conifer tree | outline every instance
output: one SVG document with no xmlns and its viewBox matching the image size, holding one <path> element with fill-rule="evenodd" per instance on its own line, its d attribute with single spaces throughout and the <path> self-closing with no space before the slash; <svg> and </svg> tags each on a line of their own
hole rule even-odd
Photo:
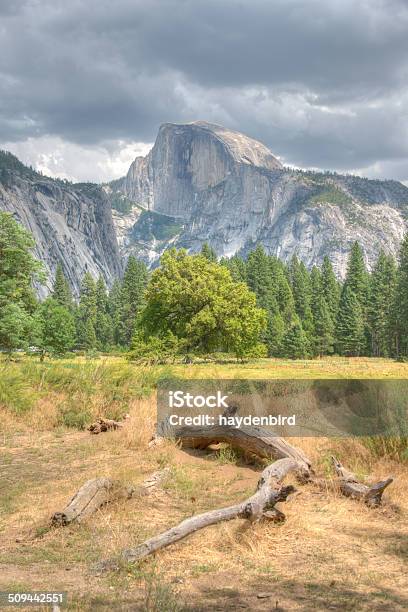
<svg viewBox="0 0 408 612">
<path fill-rule="evenodd" d="M 216 263 L 218 260 L 217 254 L 216 254 L 215 250 L 211 247 L 209 245 L 206 241 L 202 246 L 201 250 L 201 254 L 205 257 L 210 261 Z"/>
<path fill-rule="evenodd" d="M 397 274 L 397 279 L 396 296 L 394 302 L 394 323 L 396 352 L 397 356 L 408 356 L 408 235 L 407 233 L 400 247 L 399 258 L 399 264 Z"/>
<path fill-rule="evenodd" d="M 64 274 L 62 266 L 59 262 L 56 269 L 55 278 L 51 296 L 59 305 L 71 310 L 73 309 L 73 298 L 71 289 L 69 283 Z"/>
<path fill-rule="evenodd" d="M 220 264 L 225 266 L 229 270 L 234 281 L 239 282 L 247 282 L 247 278 L 246 263 L 239 255 L 235 255 L 230 258 L 225 258 L 221 259 Z"/>
<path fill-rule="evenodd" d="M 371 340 L 371 354 L 376 357 L 381 356 L 389 357 L 392 351 L 392 335 L 391 324 L 392 308 L 395 297 L 396 273 L 396 267 L 393 258 L 385 255 L 382 250 L 378 257 L 377 261 L 370 278 L 370 299 L 368 309 L 368 318 Z"/>
<path fill-rule="evenodd" d="M 365 264 L 362 250 L 358 242 L 355 242 L 352 247 L 349 258 L 345 283 L 353 292 L 359 303 L 364 315 L 368 303 L 369 281 L 369 276 Z"/>
<path fill-rule="evenodd" d="M 328 257 L 325 256 L 322 263 L 321 274 L 322 292 L 329 310 L 333 324 L 336 322 L 338 309 L 341 290 L 340 285 L 336 278 L 332 265 Z"/>
<path fill-rule="evenodd" d="M 88 350 L 96 348 L 97 340 L 95 331 L 97 310 L 96 295 L 96 284 L 91 274 L 87 271 L 84 275 L 81 286 L 79 305 L 77 311 L 77 339 L 79 347 Z"/>
<path fill-rule="evenodd" d="M 296 316 L 291 325 L 285 334 L 282 341 L 282 356 L 292 359 L 303 359 L 308 357 L 308 351 L 309 341 L 304 331 L 300 320 L 298 316 Z"/>
<path fill-rule="evenodd" d="M 96 286 L 96 318 L 95 329 L 98 348 L 101 350 L 108 350 L 113 343 L 113 326 L 108 307 L 108 297 L 105 283 L 101 275 L 98 279 Z"/>
<path fill-rule="evenodd" d="M 351 303 L 349 294 L 352 293 L 358 306 L 358 311 L 355 315 L 363 327 L 363 342 L 357 341 L 356 330 L 352 331 L 354 325 L 351 325 L 350 330 L 352 337 L 350 337 L 350 346 L 355 345 L 355 349 L 350 349 L 352 354 L 360 355 L 369 352 L 370 336 L 367 317 L 368 313 L 369 293 L 369 276 L 365 264 L 362 249 L 356 241 L 351 248 L 349 257 L 346 276 L 339 304 L 338 319 L 344 321 L 350 316 L 349 307 Z M 343 346 L 347 345 L 346 339 L 344 335 L 347 324 L 342 332 L 338 329 L 339 346 Z M 348 288 L 347 296 L 343 300 L 344 288 Z M 345 313 L 339 312 L 342 307 L 347 309 Z"/>
<path fill-rule="evenodd" d="M 364 323 L 362 309 L 360 303 L 351 287 L 346 283 L 343 288 L 340 300 L 337 321 L 337 325 L 336 346 L 339 353 L 348 356 L 359 356 L 362 352 L 365 346 Z"/>
<path fill-rule="evenodd" d="M 288 269 L 295 305 L 296 312 L 300 319 L 303 330 L 305 333 L 309 343 L 309 348 L 311 348 L 313 344 L 313 319 L 311 307 L 311 287 L 309 274 L 303 262 L 299 262 L 298 258 L 294 255 L 289 265 Z"/>
<path fill-rule="evenodd" d="M 114 345 L 119 346 L 123 340 L 123 328 L 121 312 L 122 300 L 122 294 L 121 283 L 117 278 L 113 284 L 108 296 L 108 301 L 107 308 L 112 324 L 112 341 Z"/>
<path fill-rule="evenodd" d="M 148 275 L 146 265 L 141 261 L 137 260 L 134 256 L 130 256 L 128 260 L 122 283 L 121 301 L 122 340 L 126 347 L 130 345 L 131 340 L 134 330 L 136 317 L 142 307 L 144 299 L 144 293 L 147 283 Z"/>
</svg>

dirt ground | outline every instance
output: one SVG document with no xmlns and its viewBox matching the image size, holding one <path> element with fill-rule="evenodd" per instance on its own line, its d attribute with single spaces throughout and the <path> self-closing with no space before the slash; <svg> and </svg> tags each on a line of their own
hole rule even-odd
<svg viewBox="0 0 408 612">
<path fill-rule="evenodd" d="M 376 480 L 392 474 L 396 480 L 387 490 L 382 508 L 373 510 L 358 502 L 341 497 L 332 487 L 322 491 L 311 485 L 297 486 L 300 493 L 279 507 L 286 513 L 286 523 L 249 525 L 246 521 L 236 520 L 206 529 L 138 564 L 125 567 L 96 577 L 91 569 L 98 560 L 109 558 L 193 514 L 242 500 L 254 491 L 262 466 L 237 455 L 229 450 L 185 451 L 170 442 L 152 449 L 146 449 L 155 422 L 151 400 L 133 402 L 129 420 L 123 430 L 92 436 L 87 432 L 57 430 L 50 432 L 14 431 L 10 424 L 0 438 L 0 590 L 62 590 L 68 593 L 70 610 L 361 610 L 406 610 L 408 606 L 408 492 L 408 468 L 396 463 L 375 461 L 359 442 L 307 439 L 296 440 L 313 461 L 319 475 L 330 476 L 329 455 L 334 452 L 361 476 Z M 111 504 L 80 525 L 50 528 L 50 518 L 55 511 L 61 510 L 85 480 L 99 476 L 113 477 L 132 484 L 140 483 L 154 471 L 165 466 L 171 467 L 169 480 L 153 494 Z"/>
</svg>

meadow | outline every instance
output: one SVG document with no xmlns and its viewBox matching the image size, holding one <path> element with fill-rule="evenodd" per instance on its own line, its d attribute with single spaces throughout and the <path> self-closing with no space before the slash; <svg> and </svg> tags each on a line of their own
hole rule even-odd
<svg viewBox="0 0 408 612">
<path fill-rule="evenodd" d="M 204 450 L 185 451 L 172 441 L 148 449 L 155 422 L 155 387 L 160 377 L 219 378 L 408 378 L 408 364 L 381 359 L 331 358 L 310 361 L 260 360 L 247 363 L 204 363 L 147 367 L 135 366 L 121 357 L 110 357 L 45 360 L 21 355 L 14 361 L 0 362 L 0 590 L 67 590 L 70 610 L 323 610 L 402 610 L 408 607 L 407 561 L 408 557 L 408 464 L 406 460 L 406 443 L 370 445 L 359 439 L 300 438 L 292 441 L 310 456 L 318 476 L 327 478 L 327 488 L 297 487 L 300 493 L 282 507 L 287 517 L 283 524 L 248 524 L 240 519 L 210 527 L 140 563 L 97 576 L 91 570 L 93 564 L 139 542 L 193 514 L 239 501 L 253 492 L 263 464 L 224 445 Z M 157 469 L 170 467 L 169 479 L 152 495 L 109 504 L 80 525 L 50 527 L 50 516 L 64 506 L 85 480 L 101 475 L 137 485 Z M 330 454 L 335 454 L 362 479 L 377 480 L 391 475 L 396 479 L 386 492 L 382 507 L 370 510 L 364 504 L 340 496 L 331 482 Z M 130 416 L 123 429 L 93 436 L 85 429 L 97 416 L 120 418 L 126 413 Z"/>
</svg>

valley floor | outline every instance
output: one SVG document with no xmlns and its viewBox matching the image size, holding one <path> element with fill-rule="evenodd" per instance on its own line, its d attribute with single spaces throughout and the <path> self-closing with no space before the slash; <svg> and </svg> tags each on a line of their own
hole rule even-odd
<svg viewBox="0 0 408 612">
<path fill-rule="evenodd" d="M 0 386 L 0 590 L 61 590 L 69 592 L 69 610 L 368 610 L 405 610 L 408 606 L 408 464 L 374 457 L 358 440 L 298 439 L 293 442 L 305 450 L 321 476 L 330 477 L 329 456 L 334 453 L 361 476 L 378 479 L 391 475 L 396 478 L 385 494 L 383 507 L 373 510 L 337 494 L 330 486 L 323 492 L 310 485 L 298 486 L 300 494 L 281 506 L 287 517 L 285 523 L 249 525 L 240 519 L 204 530 L 139 564 L 96 577 L 90 570 L 94 562 L 111 557 L 193 514 L 242 500 L 254 491 L 262 465 L 245 461 L 242 456 L 224 450 L 184 451 L 172 442 L 147 450 L 155 419 L 154 399 L 147 388 L 144 398 L 125 400 L 130 417 L 123 429 L 95 436 L 68 428 L 58 420 L 56 410 L 66 410 L 69 381 L 45 369 L 71 367 L 69 361 L 41 366 L 10 364 L 11 371 L 2 377 L 10 386 L 19 384 L 20 402 L 14 405 Z M 285 373 L 292 377 L 408 377 L 408 365 L 384 360 L 332 360 L 309 362 L 265 361 L 242 366 L 230 365 L 174 366 L 171 371 L 195 377 L 284 377 Z M 150 496 L 134 498 L 107 506 L 82 524 L 50 529 L 50 515 L 62 509 L 85 480 L 104 475 L 137 485 L 162 466 L 170 466 L 170 476 L 165 485 Z M 110 407 L 102 391 L 104 377 L 92 386 L 81 368 L 82 376 L 78 388 L 70 388 L 69 393 L 91 407 L 92 416 Z M 22 388 L 17 374 L 23 366 L 28 368 L 23 377 L 31 389 Z M 95 378 L 94 365 L 86 365 Z"/>
</svg>

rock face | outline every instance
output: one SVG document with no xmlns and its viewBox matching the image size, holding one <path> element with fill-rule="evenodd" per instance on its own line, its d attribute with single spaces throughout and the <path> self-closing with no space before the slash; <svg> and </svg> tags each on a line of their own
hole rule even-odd
<svg viewBox="0 0 408 612">
<path fill-rule="evenodd" d="M 195 122 L 187 124 L 165 124 L 161 126 L 154 147 L 146 157 L 137 157 L 125 177 L 105 188 L 111 196 L 126 198 L 128 212 L 113 212 L 122 254 L 135 253 L 151 265 L 156 264 L 162 252 L 171 245 L 197 251 L 207 241 L 220 256 L 231 256 L 238 252 L 244 255 L 261 241 L 268 252 L 287 260 L 295 253 L 309 266 L 320 263 L 326 254 L 330 257 L 338 274 L 344 277 L 348 251 L 355 239 L 360 242 L 364 250 L 368 266 L 371 267 L 380 249 L 395 256 L 405 230 L 408 216 L 408 189 L 396 181 L 376 181 L 328 173 L 315 173 L 285 169 L 276 157 L 262 144 L 239 133 L 206 122 Z"/>
<path fill-rule="evenodd" d="M 110 203 L 104 191 L 98 185 L 86 184 L 73 185 L 60 181 L 46 178 L 27 168 L 10 154 L 0 153 L 0 210 L 11 212 L 34 236 L 36 243 L 35 255 L 44 262 L 48 275 L 47 285 L 39 289 L 40 295 L 46 295 L 51 287 L 57 263 L 61 263 L 75 293 L 78 294 L 83 274 L 88 271 L 97 277 L 100 273 L 108 284 L 121 273 L 122 265 L 112 219 Z"/>
</svg>

